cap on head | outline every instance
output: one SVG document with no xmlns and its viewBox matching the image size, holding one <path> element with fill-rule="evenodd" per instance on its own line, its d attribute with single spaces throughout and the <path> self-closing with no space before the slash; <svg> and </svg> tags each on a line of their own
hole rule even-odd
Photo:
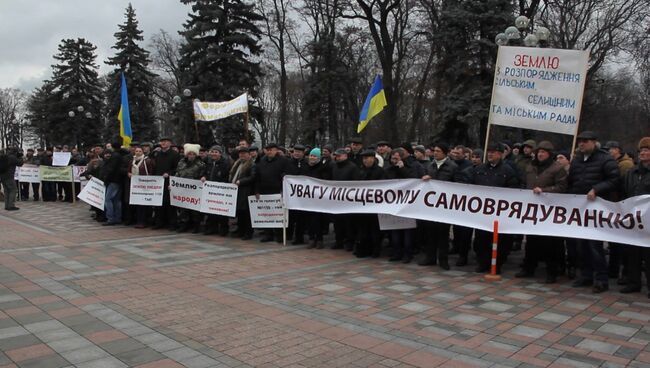
<svg viewBox="0 0 650 368">
<path fill-rule="evenodd" d="M 644 148 L 650 149 L 650 137 L 645 137 L 641 138 L 638 145 L 638 149 L 640 150 Z"/>
<path fill-rule="evenodd" d="M 541 149 L 546 151 L 550 153 L 553 153 L 555 149 L 554 148 L 553 144 L 549 141 L 542 141 L 537 145 L 536 150 L 540 150 Z"/>
<path fill-rule="evenodd" d="M 414 153 L 414 150 L 410 143 L 404 143 L 399 147 L 403 149 L 411 155 L 415 154 Z"/>
<path fill-rule="evenodd" d="M 350 143 L 358 144 L 362 144 L 363 142 L 361 138 L 362 137 L 353 137 L 350 139 Z"/>
<path fill-rule="evenodd" d="M 320 148 L 313 148 L 309 153 L 310 156 L 317 156 L 315 157 L 321 158 L 321 152 Z"/>
<path fill-rule="evenodd" d="M 503 143 L 495 142 L 497 143 L 492 143 L 488 145 L 487 150 L 488 152 L 493 151 L 501 152 L 501 153 L 505 152 L 505 146 Z"/>
<path fill-rule="evenodd" d="M 294 152 L 296 150 L 305 152 L 306 148 L 304 145 L 300 144 L 295 144 L 293 147 Z"/>
<path fill-rule="evenodd" d="M 621 147 L 618 141 L 608 141 L 603 148 L 607 150 L 608 150 L 611 148 L 618 148 L 620 149 Z"/>
<path fill-rule="evenodd" d="M 280 147 L 275 143 L 271 142 L 273 143 L 269 143 L 263 148 L 267 149 L 278 148 Z"/>
<path fill-rule="evenodd" d="M 223 149 L 222 146 L 218 145 L 213 145 L 210 149 L 210 151 L 217 151 L 221 153 L 223 153 Z"/>
<path fill-rule="evenodd" d="M 598 138 L 595 132 L 591 131 L 583 131 L 575 138 L 578 140 L 597 140 Z"/>
<path fill-rule="evenodd" d="M 531 140 L 527 140 L 522 143 L 522 147 L 528 146 L 529 147 L 533 149 L 536 149 L 537 144 L 536 144 L 535 140 L 529 139 Z"/>
<path fill-rule="evenodd" d="M 346 154 L 346 155 L 348 154 L 347 150 L 344 149 L 344 148 L 341 148 L 337 149 L 334 153 L 334 155 L 339 155 Z"/>
<path fill-rule="evenodd" d="M 445 142 L 436 142 L 431 145 L 433 149 L 434 148 L 437 147 L 441 150 L 442 150 L 444 154 L 447 154 L 449 151 L 449 145 Z"/>
<path fill-rule="evenodd" d="M 195 144 L 188 143 L 184 144 L 183 148 L 185 155 L 188 155 L 189 153 L 193 153 L 196 155 L 198 155 L 201 147 L 199 144 Z"/>
<path fill-rule="evenodd" d="M 368 149 L 364 149 L 360 154 L 360 156 L 364 157 L 369 156 L 374 157 L 376 153 L 375 152 L 374 150 Z"/>
<path fill-rule="evenodd" d="M 163 141 L 167 141 L 171 143 L 173 143 L 173 140 L 169 137 L 163 137 L 158 141 L 162 142 Z"/>
</svg>

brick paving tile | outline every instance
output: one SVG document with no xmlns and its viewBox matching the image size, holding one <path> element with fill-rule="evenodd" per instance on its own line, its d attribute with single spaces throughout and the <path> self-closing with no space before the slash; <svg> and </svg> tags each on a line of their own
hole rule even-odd
<svg viewBox="0 0 650 368">
<path fill-rule="evenodd" d="M 0 352 L 0 366 L 23 353 L 19 366 L 44 368 L 76 365 L 82 367 L 331 367 L 530 367 L 541 366 L 564 367 L 644 367 L 650 365 L 650 302 L 643 294 L 621 295 L 613 283 L 611 292 L 593 296 L 588 288 L 573 289 L 563 277 L 557 285 L 545 285 L 538 279 L 513 278 L 524 252 L 512 252 L 500 283 L 488 283 L 472 272 L 473 264 L 447 271 L 386 262 L 385 258 L 358 260 L 345 251 L 315 250 L 227 238 L 136 229 L 120 226 L 107 229 L 92 221 L 86 204 L 23 202 L 20 211 L 0 214 L 3 240 L 0 244 Z M 333 241 L 331 234 L 325 239 L 328 246 Z"/>
</svg>

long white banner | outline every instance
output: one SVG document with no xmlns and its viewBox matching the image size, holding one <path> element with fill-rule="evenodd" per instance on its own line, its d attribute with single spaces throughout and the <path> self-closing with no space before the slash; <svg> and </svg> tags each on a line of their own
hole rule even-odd
<svg viewBox="0 0 650 368">
<path fill-rule="evenodd" d="M 248 112 L 248 98 L 247 94 L 243 94 L 230 101 L 220 102 L 202 102 L 198 100 L 194 100 L 193 106 L 194 108 L 194 114 L 195 120 L 202 121 L 213 121 L 225 118 L 235 114 Z"/>
<path fill-rule="evenodd" d="M 500 233 L 557 236 L 599 240 L 650 247 L 650 195 L 634 197 L 620 202 L 611 202 L 600 199 L 589 201 L 586 195 L 558 194 L 545 193 L 537 195 L 530 190 L 499 188 L 435 181 L 423 181 L 418 179 L 344 182 L 325 181 L 301 176 L 285 176 L 283 186 L 283 199 L 287 208 L 292 209 L 332 213 L 356 213 L 389 214 L 397 216 L 448 223 L 492 231 L 493 221 L 498 220 Z"/>
<path fill-rule="evenodd" d="M 588 51 L 552 49 L 547 48 L 513 47 L 500 46 L 495 67 L 495 75 L 488 123 L 500 125 L 575 135 L 580 115 L 589 55 Z"/>
</svg>

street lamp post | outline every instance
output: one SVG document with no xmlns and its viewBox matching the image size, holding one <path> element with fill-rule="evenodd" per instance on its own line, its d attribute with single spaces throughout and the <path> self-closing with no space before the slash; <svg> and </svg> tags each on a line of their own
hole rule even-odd
<svg viewBox="0 0 650 368">
<path fill-rule="evenodd" d="M 192 96 L 192 92 L 189 88 L 185 88 L 182 92 L 182 97 L 179 95 L 175 95 L 172 100 L 173 102 L 173 107 L 181 106 L 177 110 L 181 115 L 179 115 L 179 122 L 181 122 L 182 111 L 182 104 L 184 99 L 189 100 L 190 106 L 190 111 L 192 111 L 191 99 L 189 98 Z M 198 125 L 195 120 L 195 125 L 196 139 L 197 143 L 200 141 L 198 127 Z M 184 135 L 187 140 L 188 135 L 189 135 L 186 129 L 186 125 L 183 128 Z"/>
<path fill-rule="evenodd" d="M 80 149 L 80 143 L 78 137 L 78 127 L 75 126 L 74 133 L 75 142 L 76 148 Z M 68 116 L 75 122 L 74 118 L 75 118 L 77 114 L 75 113 L 74 109 L 68 112 Z M 92 119 L 92 114 L 90 111 L 86 111 L 83 115 L 86 119 Z M 79 114 L 83 113 L 85 109 L 82 105 L 78 105 L 76 109 Z"/>
<path fill-rule="evenodd" d="M 499 46 L 521 46 L 546 48 L 549 44 L 550 32 L 548 28 L 542 26 L 538 26 L 533 29 L 530 28 L 530 20 L 526 16 L 520 15 L 515 20 L 515 24 L 506 28 L 503 32 L 498 34 L 495 38 L 495 43 Z"/>
</svg>

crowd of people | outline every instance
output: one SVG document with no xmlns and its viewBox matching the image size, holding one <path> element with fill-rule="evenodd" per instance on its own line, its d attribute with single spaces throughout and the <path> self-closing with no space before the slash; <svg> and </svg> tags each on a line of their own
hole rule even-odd
<svg viewBox="0 0 650 368">
<path fill-rule="evenodd" d="M 585 131 L 578 135 L 575 154 L 558 149 L 549 141 L 500 142 L 489 144 L 485 157 L 482 150 L 439 142 L 427 145 L 411 144 L 394 145 L 384 141 L 365 147 L 361 138 L 351 139 L 346 147 L 336 148 L 328 144 L 313 148 L 298 143 L 287 149 L 271 142 L 261 149 L 244 140 L 230 150 L 218 145 L 207 148 L 194 144 L 174 145 L 171 139 L 163 137 L 158 144 L 133 142 L 127 149 L 117 144 L 96 145 L 83 155 L 73 149 L 71 164 L 87 166 L 83 176 L 100 178 L 106 185 L 105 210 L 95 210 L 94 218 L 105 226 L 123 225 L 225 236 L 233 235 L 247 241 L 254 236 L 248 205 L 248 195 L 281 194 L 283 177 L 289 174 L 336 181 L 360 181 L 413 178 L 464 183 L 495 187 L 524 188 L 537 193 L 569 193 L 614 201 L 650 193 L 650 137 L 641 138 L 636 155 L 624 153 L 617 141 L 609 141 L 602 147 L 595 132 Z M 333 249 L 345 249 L 360 257 L 381 257 L 384 240 L 388 239 L 391 262 L 411 263 L 417 255 L 419 265 L 450 269 L 449 254 L 458 254 L 456 267 L 466 266 L 470 261 L 470 248 L 475 252 L 476 273 L 489 272 L 491 262 L 492 234 L 486 231 L 445 223 L 419 220 L 415 229 L 380 231 L 377 215 L 351 214 L 331 215 L 326 213 L 290 210 L 287 236 L 293 245 L 308 244 L 308 248 L 324 249 L 324 236 L 334 230 Z M 622 293 L 641 292 L 643 271 L 650 285 L 650 248 L 610 243 L 605 247 L 603 241 L 522 234 L 500 236 L 496 269 L 499 274 L 511 252 L 525 249 L 520 271 L 514 276 L 522 278 L 534 277 L 539 262 L 546 262 L 546 283 L 555 283 L 562 274 L 573 280 L 573 287 L 591 287 L 594 294 L 609 290 L 610 279 L 616 279 Z M 232 183 L 238 185 L 237 214 L 235 219 L 170 206 L 169 176 L 217 182 Z M 5 210 L 16 210 L 13 199 L 18 195 L 14 181 L 12 167 L 23 164 L 51 165 L 52 151 L 69 149 L 65 147 L 30 150 L 22 158 L 20 150 L 9 150 L 0 156 L 0 176 L 5 192 Z M 129 206 L 129 179 L 135 175 L 163 176 L 166 180 L 162 207 Z M 33 199 L 72 201 L 71 183 L 43 182 L 42 188 L 32 183 Z M 262 231 L 260 242 L 282 241 L 282 229 L 271 229 Z M 21 183 L 19 196 L 26 201 L 30 193 L 30 183 Z"/>
</svg>

